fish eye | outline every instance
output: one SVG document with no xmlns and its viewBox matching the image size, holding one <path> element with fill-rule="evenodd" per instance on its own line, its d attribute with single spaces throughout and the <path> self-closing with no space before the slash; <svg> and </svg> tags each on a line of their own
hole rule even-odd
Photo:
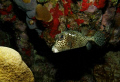
<svg viewBox="0 0 120 82">
<path fill-rule="evenodd" d="M 64 35 L 61 35 L 59 38 L 60 41 L 64 39 Z"/>
<path fill-rule="evenodd" d="M 61 35 L 60 37 L 62 40 L 63 36 L 63 35 Z"/>
</svg>

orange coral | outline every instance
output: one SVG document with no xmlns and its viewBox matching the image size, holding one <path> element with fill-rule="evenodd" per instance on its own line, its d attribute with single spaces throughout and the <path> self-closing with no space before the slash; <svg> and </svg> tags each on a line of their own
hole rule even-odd
<svg viewBox="0 0 120 82">
<path fill-rule="evenodd" d="M 117 7 L 116 13 L 120 13 L 120 6 L 118 9 Z"/>
<path fill-rule="evenodd" d="M 30 3 L 32 1 L 30 0 L 21 0 L 25 3 Z"/>
<path fill-rule="evenodd" d="M 88 4 L 88 0 L 83 0 L 82 5 L 82 9 L 81 7 L 80 11 L 84 11 L 88 9 L 88 8 L 92 3 L 93 2 L 89 3 Z"/>
<path fill-rule="evenodd" d="M 60 31 L 58 31 L 58 27 L 60 23 L 58 19 L 59 18 L 54 18 L 53 21 L 53 25 L 50 32 L 50 36 L 53 38 L 54 38 L 56 34 L 60 33 Z"/>
<path fill-rule="evenodd" d="M 10 5 L 5 9 L 0 9 L 0 14 L 3 15 L 7 15 L 11 12 L 12 8 L 12 5 Z"/>
<path fill-rule="evenodd" d="M 54 38 L 56 34 L 60 33 L 60 31 L 58 31 L 58 27 L 60 23 L 58 19 L 59 17 L 59 16 L 63 15 L 62 11 L 60 10 L 59 9 L 59 4 L 56 4 L 56 7 L 51 9 L 50 12 L 52 14 L 53 18 L 52 24 L 50 30 L 51 28 L 50 35 L 53 39 Z M 56 13 L 57 11 L 57 15 Z"/>
<path fill-rule="evenodd" d="M 67 24 L 67 28 L 70 28 L 70 24 Z"/>
<path fill-rule="evenodd" d="M 99 9 L 103 8 L 105 5 L 105 1 L 107 0 L 98 0 L 100 1 L 95 0 L 94 5 L 95 6 Z"/>
<path fill-rule="evenodd" d="M 55 8 L 50 9 L 50 11 L 51 15 L 52 13 L 53 19 L 55 18 L 59 18 L 59 16 L 63 15 L 63 14 L 61 10 L 59 10 L 59 4 L 57 3 L 55 7 Z M 56 15 L 56 13 L 57 13 L 57 14 Z"/>
<path fill-rule="evenodd" d="M 46 6 L 42 6 L 41 4 L 38 4 L 36 8 L 36 16 L 35 16 L 37 20 L 40 20 L 48 22 L 50 19 L 51 21 L 51 17 L 52 17 Z"/>
<path fill-rule="evenodd" d="M 31 48 L 29 49 L 22 48 L 22 49 L 25 53 L 27 56 L 31 56 Z"/>
<path fill-rule="evenodd" d="M 84 22 L 84 20 L 82 19 L 78 19 L 74 20 L 76 21 L 78 25 Z"/>
<path fill-rule="evenodd" d="M 70 14 L 73 14 L 71 10 L 71 3 L 73 3 L 72 0 L 66 0 L 66 4 L 64 0 L 62 0 L 64 4 L 63 3 L 64 9 L 64 15 L 67 16 L 69 12 L 70 9 Z"/>
<path fill-rule="evenodd" d="M 11 4 L 6 8 L 0 9 L 0 14 L 6 17 L 2 19 L 5 21 L 7 21 L 12 22 L 16 20 L 16 14 L 15 16 L 12 12 L 12 4 Z"/>
</svg>

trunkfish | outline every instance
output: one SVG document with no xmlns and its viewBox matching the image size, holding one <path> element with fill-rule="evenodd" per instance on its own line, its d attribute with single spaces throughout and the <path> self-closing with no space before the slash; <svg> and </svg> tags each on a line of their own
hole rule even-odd
<svg viewBox="0 0 120 82">
<path fill-rule="evenodd" d="M 89 41 L 93 41 L 94 42 L 99 46 L 103 46 L 105 42 L 105 36 L 101 31 L 97 31 L 94 35 L 95 36 L 86 36 L 79 32 L 78 31 L 68 30 L 69 31 L 64 31 L 59 34 L 58 33 L 55 37 L 55 40 L 56 38 L 55 43 L 52 47 L 53 54 L 54 53 L 56 53 L 67 50 L 78 48 L 86 46 L 87 48 L 88 50 L 90 46 L 90 45 Z"/>
</svg>

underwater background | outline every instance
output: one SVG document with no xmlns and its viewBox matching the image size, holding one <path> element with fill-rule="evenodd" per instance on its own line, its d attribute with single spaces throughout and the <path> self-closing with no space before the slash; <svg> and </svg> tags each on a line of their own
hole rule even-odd
<svg viewBox="0 0 120 82">
<path fill-rule="evenodd" d="M 33 74 L 34 81 L 29 82 L 119 82 L 120 80 L 120 0 L 0 0 L 0 46 L 10 47 L 20 53 L 22 59 L 30 69 Z M 0 77 L 0 81 L 4 78 Z M 21 82 L 26 82 L 24 81 L 18 81 Z M 16 82 L 15 80 L 11 82 Z M 12 81 L 7 81 L 10 82 Z"/>
</svg>

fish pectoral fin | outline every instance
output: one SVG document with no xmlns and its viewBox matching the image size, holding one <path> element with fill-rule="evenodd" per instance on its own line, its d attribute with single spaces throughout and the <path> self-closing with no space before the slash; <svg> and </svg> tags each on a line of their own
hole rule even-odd
<svg viewBox="0 0 120 82">
<path fill-rule="evenodd" d="M 87 42 L 86 46 L 87 50 L 90 50 L 92 48 L 92 44 L 89 42 Z"/>
</svg>

